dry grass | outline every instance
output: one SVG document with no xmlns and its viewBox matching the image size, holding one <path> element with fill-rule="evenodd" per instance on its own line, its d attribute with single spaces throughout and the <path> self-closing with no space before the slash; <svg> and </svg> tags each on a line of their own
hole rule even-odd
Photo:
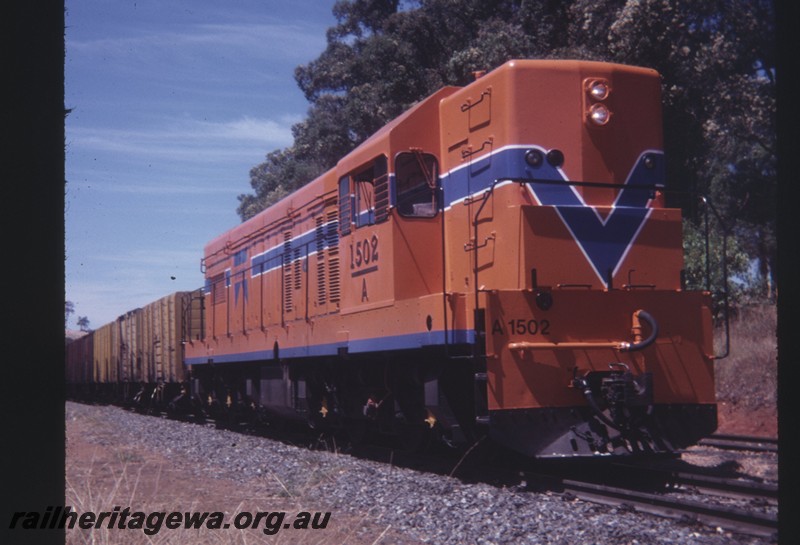
<svg viewBox="0 0 800 545">
<path fill-rule="evenodd" d="M 155 512 L 223 512 L 225 522 L 231 522 L 237 514 L 246 511 L 250 513 L 283 511 L 287 514 L 283 522 L 292 522 L 296 514 L 303 511 L 313 513 L 332 510 L 316 490 L 318 485 L 328 477 L 321 472 L 309 472 L 304 482 L 286 483 L 269 470 L 246 485 L 223 478 L 197 477 L 187 465 L 166 459 L 160 453 L 143 447 L 127 434 L 110 428 L 107 423 L 84 418 L 67 420 L 66 482 L 66 503 L 77 513 L 113 511 L 116 506 L 148 514 Z M 333 511 L 326 529 L 307 529 L 281 528 L 275 535 L 264 535 L 265 521 L 257 527 L 244 530 L 203 528 L 195 529 L 168 529 L 164 524 L 156 534 L 148 535 L 141 529 L 109 529 L 105 523 L 102 527 L 83 530 L 76 528 L 66 530 L 66 544 L 130 544 L 159 545 L 193 543 L 197 545 L 270 544 L 309 543 L 323 545 L 346 543 L 357 545 L 375 545 L 388 543 L 419 544 L 417 540 L 400 535 L 392 528 L 368 513 L 359 516 Z"/>
<path fill-rule="evenodd" d="M 731 339 L 730 356 L 717 361 L 715 365 L 717 396 L 719 401 L 728 403 L 742 409 L 764 409 L 777 407 L 777 314 L 775 305 L 760 305 L 743 308 L 730 325 Z M 715 342 L 718 352 L 724 348 L 724 335 L 719 331 Z"/>
<path fill-rule="evenodd" d="M 146 513 L 194 512 L 213 511 L 217 508 L 206 503 L 210 498 L 199 489 L 193 494 L 186 494 L 186 483 L 177 483 L 171 478 L 160 479 L 170 469 L 158 462 L 147 462 L 142 459 L 132 459 L 126 454 L 115 460 L 91 460 L 86 473 L 78 478 L 70 478 L 68 469 L 66 497 L 67 503 L 78 513 L 112 511 L 116 506 Z M 137 544 L 160 545 L 175 543 L 218 544 L 230 545 L 235 544 L 264 543 L 264 535 L 259 529 L 237 530 L 216 530 L 205 528 L 186 530 L 182 529 L 174 530 L 162 526 L 157 532 L 146 532 L 141 529 L 110 529 L 104 525 L 98 528 L 86 529 L 73 528 L 66 531 L 67 544 Z M 264 498 L 243 500 L 239 497 L 230 499 L 226 504 L 234 509 L 218 509 L 226 513 L 226 521 L 232 520 L 233 516 L 245 509 L 256 510 L 265 503 Z M 276 536 L 270 543 L 282 543 Z"/>
</svg>

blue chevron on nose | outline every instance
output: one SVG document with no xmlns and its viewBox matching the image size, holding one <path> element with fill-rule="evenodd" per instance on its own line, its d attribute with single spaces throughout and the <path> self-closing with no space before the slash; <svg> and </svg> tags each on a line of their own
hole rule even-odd
<svg viewBox="0 0 800 545">
<path fill-rule="evenodd" d="M 665 178 L 664 158 L 662 152 L 650 151 L 641 155 L 631 172 L 609 213 L 604 220 L 594 207 L 588 206 L 572 185 L 530 182 L 529 187 L 540 204 L 554 207 L 602 283 L 607 286 L 607 278 L 616 272 L 642 228 L 651 211 L 648 206 L 654 187 L 662 186 Z"/>
<path fill-rule="evenodd" d="M 582 206 L 557 206 L 556 210 L 592 266 L 599 279 L 606 285 L 608 274 L 615 274 L 619 265 L 629 250 L 651 210 L 647 208 L 615 208 L 604 223 L 593 208 Z"/>
</svg>

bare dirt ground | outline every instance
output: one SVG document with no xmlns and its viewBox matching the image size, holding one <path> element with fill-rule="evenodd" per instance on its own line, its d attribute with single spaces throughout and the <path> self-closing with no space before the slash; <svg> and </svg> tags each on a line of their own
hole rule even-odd
<svg viewBox="0 0 800 545">
<path fill-rule="evenodd" d="M 776 407 L 764 407 L 753 409 L 743 408 L 724 401 L 718 404 L 718 432 L 727 434 L 748 435 L 763 437 L 778 437 L 778 413 Z"/>
<path fill-rule="evenodd" d="M 777 318 L 777 307 L 773 304 L 752 304 L 739 308 L 736 318 L 730 321 L 730 343 L 727 357 L 716 360 L 714 366 L 718 407 L 719 432 L 731 434 L 778 437 L 777 391 L 778 387 Z M 727 343 L 724 336 L 724 330 L 720 328 L 716 331 L 715 346 L 718 352 L 722 352 Z"/>
</svg>

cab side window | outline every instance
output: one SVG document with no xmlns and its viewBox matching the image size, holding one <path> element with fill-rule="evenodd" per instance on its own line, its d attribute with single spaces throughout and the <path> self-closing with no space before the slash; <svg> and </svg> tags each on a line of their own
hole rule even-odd
<svg viewBox="0 0 800 545">
<path fill-rule="evenodd" d="M 438 211 L 438 164 L 436 159 L 433 155 L 415 151 L 398 153 L 395 160 L 396 181 L 395 185 L 396 197 L 396 208 L 401 215 L 407 217 L 422 217 L 427 218 L 434 217 Z"/>
</svg>

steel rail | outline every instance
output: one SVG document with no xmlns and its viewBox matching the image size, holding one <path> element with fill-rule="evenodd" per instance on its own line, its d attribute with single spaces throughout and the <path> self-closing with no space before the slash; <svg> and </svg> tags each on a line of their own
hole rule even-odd
<svg viewBox="0 0 800 545">
<path fill-rule="evenodd" d="M 738 435 L 722 434 L 715 434 L 699 441 L 698 445 L 730 450 L 746 450 L 762 452 L 778 452 L 778 439 L 771 437 L 765 437 Z"/>
<path fill-rule="evenodd" d="M 776 501 L 779 495 L 779 489 L 777 484 L 719 477 L 704 475 L 679 472 L 673 475 L 671 482 L 679 485 L 692 486 L 704 491 L 708 491 L 716 493 L 731 493 L 738 496 L 761 498 Z"/>
<path fill-rule="evenodd" d="M 561 482 L 564 491 L 584 500 L 615 506 L 627 506 L 635 510 L 673 519 L 696 521 L 704 524 L 718 527 L 733 532 L 764 537 L 774 537 L 778 530 L 778 518 L 776 514 L 755 512 L 732 506 L 713 505 L 695 500 L 672 498 L 665 495 L 638 491 L 588 482 L 566 479 Z"/>
</svg>

